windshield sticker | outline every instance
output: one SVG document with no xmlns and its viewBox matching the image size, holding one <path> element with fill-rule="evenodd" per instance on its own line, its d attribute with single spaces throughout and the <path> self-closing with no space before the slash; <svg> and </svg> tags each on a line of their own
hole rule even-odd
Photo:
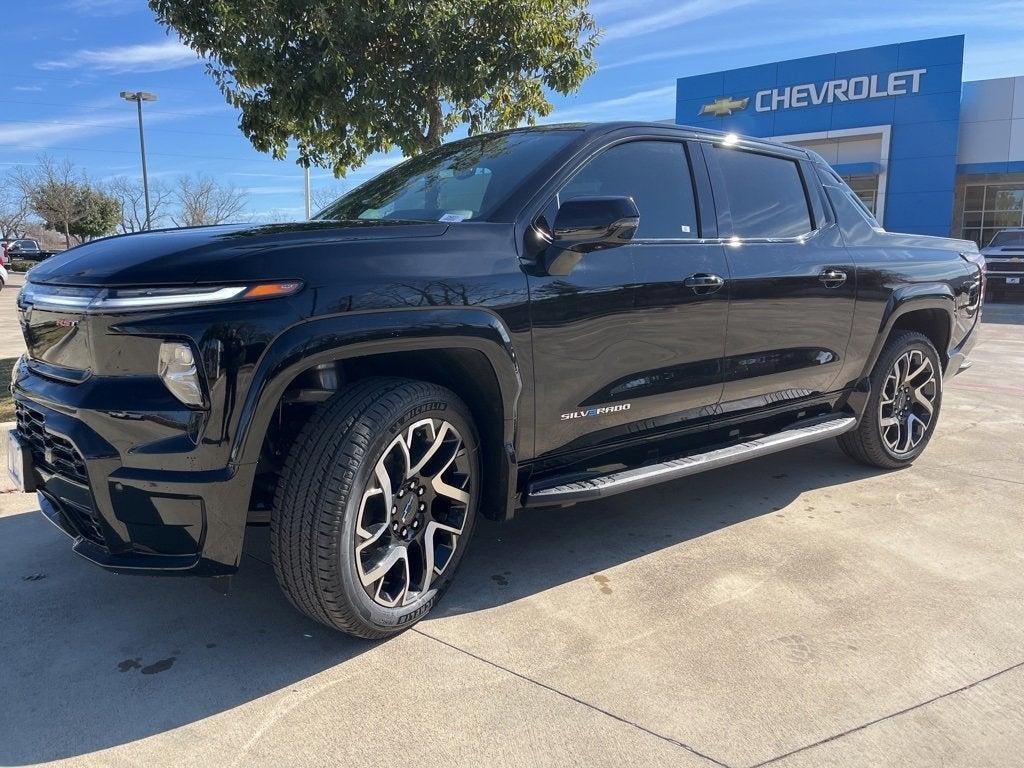
<svg viewBox="0 0 1024 768">
<path fill-rule="evenodd" d="M 440 222 L 454 223 L 455 222 L 462 222 L 465 218 L 463 215 L 455 213 L 446 213 L 439 218 Z"/>
</svg>

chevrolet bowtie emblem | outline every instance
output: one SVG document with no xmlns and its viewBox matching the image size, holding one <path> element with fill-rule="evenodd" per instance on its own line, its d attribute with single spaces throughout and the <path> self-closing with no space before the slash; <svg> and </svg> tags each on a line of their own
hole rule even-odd
<svg viewBox="0 0 1024 768">
<path fill-rule="evenodd" d="M 702 115 L 709 114 L 721 117 L 731 115 L 735 111 L 741 110 L 746 108 L 750 98 L 735 99 L 728 97 L 722 97 L 708 104 L 703 105 L 697 115 Z"/>
</svg>

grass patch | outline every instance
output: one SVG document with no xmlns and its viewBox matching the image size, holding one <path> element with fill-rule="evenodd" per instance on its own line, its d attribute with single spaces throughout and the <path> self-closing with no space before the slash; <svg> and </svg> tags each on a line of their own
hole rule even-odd
<svg viewBox="0 0 1024 768">
<path fill-rule="evenodd" d="M 11 396 L 10 387 L 13 368 L 18 358 L 8 358 L 4 359 L 0 359 L 0 422 L 14 421 L 15 417 L 14 403 Z"/>
</svg>

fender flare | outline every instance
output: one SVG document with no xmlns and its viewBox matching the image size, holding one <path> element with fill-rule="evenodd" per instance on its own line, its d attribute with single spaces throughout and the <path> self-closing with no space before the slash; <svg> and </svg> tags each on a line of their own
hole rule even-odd
<svg viewBox="0 0 1024 768">
<path fill-rule="evenodd" d="M 898 320 L 909 313 L 921 310 L 940 310 L 945 314 L 948 324 L 948 339 L 952 341 L 955 318 L 955 294 L 947 283 L 927 283 L 899 287 L 889 296 L 879 327 L 878 333 L 861 376 L 869 376 L 877 361 L 885 344 Z M 944 362 L 948 357 L 949 349 L 938 349 L 940 356 Z"/>
<path fill-rule="evenodd" d="M 501 392 L 504 449 L 514 463 L 518 400 L 522 391 L 522 378 L 511 336 L 501 318 L 491 310 L 475 307 L 430 307 L 348 313 L 308 320 L 288 328 L 272 341 L 258 361 L 236 424 L 231 461 L 237 465 L 255 464 L 276 405 L 290 383 L 304 370 L 321 363 L 392 352 L 438 349 L 472 349 L 483 353 L 489 362 Z"/>
</svg>

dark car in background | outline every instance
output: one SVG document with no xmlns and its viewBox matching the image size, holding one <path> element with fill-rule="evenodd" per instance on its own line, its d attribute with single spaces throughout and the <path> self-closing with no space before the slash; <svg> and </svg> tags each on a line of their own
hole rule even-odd
<svg viewBox="0 0 1024 768">
<path fill-rule="evenodd" d="M 16 238 L 4 240 L 2 246 L 5 257 L 9 262 L 15 260 L 42 261 L 62 251 L 48 250 L 41 248 L 37 240 L 30 238 Z"/>
<path fill-rule="evenodd" d="M 990 242 L 981 252 L 987 265 L 988 295 L 992 300 L 1000 300 L 1007 297 L 1024 295 L 1024 228 L 1007 228 L 996 233 Z"/>
<path fill-rule="evenodd" d="M 964 368 L 981 312 L 985 266 L 974 242 L 885 232 L 841 178 L 814 152 L 765 141 L 661 124 L 614 123 L 525 129 L 459 140 L 407 161 L 345 195 L 310 222 L 154 231 L 94 241 L 36 266 L 18 300 L 28 352 L 12 374 L 18 426 L 10 435 L 10 469 L 20 489 L 37 492 L 42 512 L 73 539 L 74 551 L 103 567 L 125 573 L 224 575 L 239 566 L 246 524 L 269 524 L 274 568 L 285 594 L 299 610 L 331 627 L 373 639 L 394 634 L 426 615 L 448 587 L 479 516 L 504 521 L 524 507 L 554 507 L 609 496 L 835 436 L 852 459 L 884 470 L 906 467 L 923 452 L 937 426 L 944 382 Z"/>
</svg>

